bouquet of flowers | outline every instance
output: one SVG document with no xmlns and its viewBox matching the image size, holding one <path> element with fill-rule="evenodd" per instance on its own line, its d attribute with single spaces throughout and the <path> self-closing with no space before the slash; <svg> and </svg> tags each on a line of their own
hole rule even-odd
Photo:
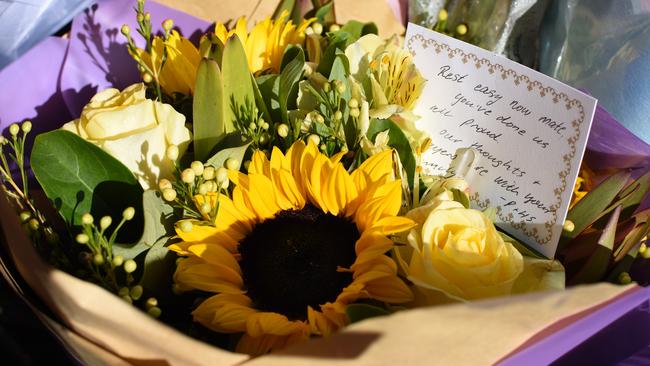
<svg viewBox="0 0 650 366">
<path fill-rule="evenodd" d="M 40 254 L 55 266 L 98 285 L 152 316 L 190 335 L 223 348 L 258 356 L 316 337 L 325 337 L 359 320 L 413 308 L 565 287 L 564 266 L 558 261 L 541 257 L 494 226 L 495 209 L 470 209 L 470 187 L 461 176 L 441 177 L 424 174 L 421 155 L 430 147 L 431 139 L 414 125 L 418 117 L 412 111 L 426 82 L 397 35 L 383 40 L 375 24 L 353 21 L 337 25 L 332 2 L 313 1 L 314 8 L 303 16 L 297 1 L 281 1 L 273 15 L 252 25 L 246 17 L 215 25 L 192 41 L 182 35 L 172 19 L 152 19 L 143 0 L 135 4 L 136 30 L 126 25 L 121 28 L 133 69 L 140 73 L 140 83 L 97 91 L 77 117 L 56 130 L 36 135 L 31 154 L 26 147 L 33 124 L 29 121 L 11 125 L 2 143 L 0 175 L 21 222 Z M 604 205 L 595 217 L 587 197 L 576 205 L 575 234 L 613 211 L 618 221 L 621 208 Z M 647 191 L 646 177 L 640 185 L 622 192 L 623 208 L 636 206 Z M 648 223 L 634 226 L 618 256 L 625 256 L 648 232 Z M 611 255 L 589 264 L 589 268 L 607 269 Z M 31 188 L 30 170 L 51 205 Z M 613 223 L 606 226 L 601 237 L 612 238 Z M 619 180 L 612 198 L 628 184 Z M 604 273 L 575 283 L 601 280 Z M 618 281 L 624 267 L 609 276 Z M 151 24 L 160 21 L 160 32 Z M 625 216 L 640 220 L 648 216 Z"/>
</svg>

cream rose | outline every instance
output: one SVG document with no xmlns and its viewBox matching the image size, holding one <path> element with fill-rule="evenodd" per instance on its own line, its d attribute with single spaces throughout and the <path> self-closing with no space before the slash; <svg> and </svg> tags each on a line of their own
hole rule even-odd
<svg viewBox="0 0 650 366">
<path fill-rule="evenodd" d="M 121 92 L 113 88 L 107 89 L 95 95 L 84 108 L 79 119 L 69 122 L 62 127 L 97 145 L 120 161 L 133 172 L 145 190 L 155 186 L 160 178 L 170 176 L 174 163 L 166 157 L 165 151 L 169 145 L 177 145 L 182 155 L 190 141 L 191 137 L 189 130 L 185 127 L 185 117 L 173 109 L 170 105 L 146 99 L 144 84 L 138 83 L 128 87 Z"/>
<path fill-rule="evenodd" d="M 438 291 L 453 299 L 468 300 L 510 294 L 514 284 L 523 271 L 524 264 L 523 257 L 511 243 L 505 242 L 496 230 L 492 222 L 480 211 L 465 208 L 453 201 L 443 200 L 435 200 L 426 207 L 429 212 L 410 212 L 408 216 L 421 224 L 410 232 L 408 239 L 413 251 L 406 270 L 409 280 L 421 288 Z"/>
</svg>

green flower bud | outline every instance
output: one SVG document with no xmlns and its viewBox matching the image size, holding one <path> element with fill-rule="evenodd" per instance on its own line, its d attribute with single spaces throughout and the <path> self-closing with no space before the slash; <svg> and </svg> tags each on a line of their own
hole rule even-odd
<svg viewBox="0 0 650 366">
<path fill-rule="evenodd" d="M 628 272 L 621 272 L 618 277 L 618 280 L 620 284 L 624 285 L 628 284 L 632 282 L 632 280 Z"/>
<path fill-rule="evenodd" d="M 21 223 L 24 223 L 28 221 L 32 216 L 30 212 L 28 211 L 22 211 L 19 216 Z"/>
<path fill-rule="evenodd" d="M 148 314 L 154 318 L 157 318 L 161 316 L 162 311 L 159 307 L 156 306 L 149 308 L 147 311 Z"/>
<path fill-rule="evenodd" d="M 201 203 L 200 210 L 201 214 L 205 215 L 209 215 L 211 213 L 212 209 L 211 205 L 209 203 L 205 202 L 202 205 Z"/>
<path fill-rule="evenodd" d="M 77 235 L 75 239 L 77 243 L 82 244 L 86 244 L 89 242 L 89 238 L 87 234 L 81 233 Z"/>
<path fill-rule="evenodd" d="M 132 302 L 133 302 L 131 298 L 127 295 L 128 296 L 122 296 L 121 299 L 130 304 L 132 304 Z"/>
<path fill-rule="evenodd" d="M 339 25 L 337 24 L 332 24 L 331 26 L 330 24 L 329 31 L 332 32 L 336 32 L 340 30 L 341 29 Z"/>
<path fill-rule="evenodd" d="M 13 123 L 15 124 L 11 124 L 9 128 L 9 131 L 12 136 L 16 136 L 19 132 L 20 131 L 20 127 L 17 124 Z"/>
<path fill-rule="evenodd" d="M 135 213 L 135 209 L 132 207 L 127 207 L 123 212 L 122 217 L 123 215 L 124 220 L 128 221 L 133 219 Z"/>
<path fill-rule="evenodd" d="M 128 297 L 129 295 L 129 291 L 128 287 L 121 287 L 118 292 L 118 295 L 121 297 Z"/>
<path fill-rule="evenodd" d="M 37 231 L 38 230 L 40 226 L 39 222 L 35 218 L 31 218 L 28 222 L 29 229 L 33 231 Z"/>
<path fill-rule="evenodd" d="M 93 224 L 94 220 L 92 215 L 90 213 L 86 213 L 82 215 L 82 219 L 81 220 L 83 225 L 89 225 Z"/>
<path fill-rule="evenodd" d="M 267 131 L 270 127 L 269 123 L 265 122 L 262 125 L 262 129 L 266 131 L 266 129 Z"/>
<path fill-rule="evenodd" d="M 171 19 L 167 19 L 162 22 L 162 27 L 165 31 L 169 32 L 173 27 L 174 25 L 174 21 Z"/>
<path fill-rule="evenodd" d="M 153 77 L 147 72 L 146 72 L 142 74 L 142 79 L 145 84 L 149 84 L 153 81 Z"/>
<path fill-rule="evenodd" d="M 148 298 L 145 304 L 145 307 L 148 309 L 153 307 L 157 307 L 158 306 L 158 302 L 156 298 L 154 297 L 150 297 L 152 298 Z"/>
<path fill-rule="evenodd" d="M 331 88 L 331 86 L 329 82 L 325 82 L 323 85 L 323 91 L 328 92 L 330 92 Z"/>
<path fill-rule="evenodd" d="M 100 220 L 100 228 L 103 230 L 107 229 L 112 223 L 112 220 L 110 216 L 103 216 Z"/>
<path fill-rule="evenodd" d="M 26 121 L 22 124 L 21 128 L 24 134 L 25 134 L 29 133 L 32 129 L 32 122 L 30 121 Z"/>
<path fill-rule="evenodd" d="M 346 90 L 346 85 L 342 82 L 337 80 L 336 87 L 337 92 L 340 94 L 344 93 Z"/>
<path fill-rule="evenodd" d="M 248 127 L 249 127 L 249 129 L 254 131 L 255 130 L 257 129 L 257 125 L 253 122 L 251 122 Z"/>
<path fill-rule="evenodd" d="M 356 118 L 358 118 L 360 114 L 360 110 L 357 108 L 351 108 L 349 113 L 351 117 Z"/>
<path fill-rule="evenodd" d="M 112 263 L 114 267 L 119 267 L 123 265 L 124 263 L 124 258 L 120 255 L 113 257 Z"/>
<path fill-rule="evenodd" d="M 137 265 L 135 261 L 132 259 L 128 259 L 128 260 L 124 262 L 124 271 L 127 273 L 132 273 L 137 269 Z"/>
<path fill-rule="evenodd" d="M 103 265 L 104 263 L 104 258 L 102 254 L 100 253 L 96 253 L 93 257 L 93 263 L 97 266 Z"/>
<path fill-rule="evenodd" d="M 339 110 L 338 110 L 335 112 L 333 117 L 335 121 L 338 121 L 342 119 L 342 112 Z"/>
<path fill-rule="evenodd" d="M 321 34 L 323 30 L 323 26 L 319 23 L 313 23 L 311 26 L 313 30 L 313 32 L 320 35 Z"/>
<path fill-rule="evenodd" d="M 468 32 L 468 28 L 467 25 L 463 24 L 459 24 L 456 28 L 456 33 L 461 36 L 466 34 Z"/>
<path fill-rule="evenodd" d="M 131 298 L 136 301 L 140 299 L 143 293 L 143 287 L 139 285 L 138 285 L 131 287 L 130 293 L 129 293 Z"/>
<path fill-rule="evenodd" d="M 124 36 L 128 37 L 130 34 L 130 28 L 127 24 L 123 24 L 121 28 L 121 32 Z"/>
</svg>

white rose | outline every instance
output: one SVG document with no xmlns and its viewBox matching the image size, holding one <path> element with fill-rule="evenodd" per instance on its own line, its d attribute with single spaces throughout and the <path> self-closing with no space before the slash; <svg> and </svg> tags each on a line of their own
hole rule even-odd
<svg viewBox="0 0 650 366">
<path fill-rule="evenodd" d="M 107 89 L 96 94 L 84 108 L 79 119 L 67 123 L 62 128 L 76 134 L 106 151 L 121 162 L 135 174 L 144 190 L 157 186 L 158 179 L 171 176 L 173 162 L 166 157 L 165 151 L 169 145 L 177 145 L 182 155 L 191 139 L 190 131 L 185 127 L 185 117 L 173 109 L 170 105 L 147 99 L 145 98 L 145 84 L 139 83 L 128 87 L 121 92 L 113 88 Z"/>
</svg>

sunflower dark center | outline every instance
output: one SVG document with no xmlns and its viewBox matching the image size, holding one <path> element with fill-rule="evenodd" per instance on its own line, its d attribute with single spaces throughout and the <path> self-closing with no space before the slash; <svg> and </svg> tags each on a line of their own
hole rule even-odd
<svg viewBox="0 0 650 366">
<path fill-rule="evenodd" d="M 275 217 L 255 226 L 252 232 L 240 243 L 239 250 L 241 254 L 240 264 L 248 294 L 257 309 L 280 313 L 293 320 L 305 320 L 307 316 L 307 305 L 317 310 L 320 304 L 334 301 L 343 288 L 352 283 L 352 274 L 347 272 L 337 272 L 338 267 L 349 268 L 355 260 L 355 243 L 359 238 L 359 233 L 355 224 L 348 219 L 324 213 L 310 204 L 299 210 L 287 210 L 279 212 Z"/>
</svg>

